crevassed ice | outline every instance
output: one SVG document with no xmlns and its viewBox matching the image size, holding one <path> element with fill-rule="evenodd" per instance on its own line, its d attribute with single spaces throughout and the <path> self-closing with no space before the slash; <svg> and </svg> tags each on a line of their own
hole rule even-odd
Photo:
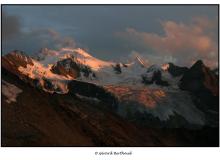
<svg viewBox="0 0 220 160">
<path fill-rule="evenodd" d="M 204 125 L 205 120 L 204 119 L 204 115 L 193 103 L 190 96 L 185 92 L 184 91 L 176 90 L 175 89 L 169 90 L 165 88 L 158 87 L 154 88 L 147 87 L 141 86 L 143 87 L 114 86 L 106 86 L 106 87 L 109 91 L 114 93 L 119 99 L 119 114 L 126 116 L 126 108 L 129 107 L 134 113 L 137 111 L 141 113 L 145 112 L 154 115 L 154 116 L 159 118 L 161 121 L 165 121 L 169 119 L 172 115 L 178 114 L 182 116 L 189 122 L 192 124 L 203 125 Z"/>
</svg>

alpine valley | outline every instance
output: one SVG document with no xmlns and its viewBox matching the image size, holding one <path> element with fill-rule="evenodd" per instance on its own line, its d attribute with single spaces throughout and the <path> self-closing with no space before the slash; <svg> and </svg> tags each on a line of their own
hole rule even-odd
<svg viewBox="0 0 220 160">
<path fill-rule="evenodd" d="M 191 67 L 182 67 L 172 63 L 148 65 L 142 58 L 138 56 L 130 60 L 129 63 L 118 63 L 97 59 L 82 49 L 63 48 L 58 50 L 52 50 L 45 48 L 34 56 L 17 50 L 1 56 L 1 74 L 2 78 L 1 82 L 2 124 L 2 146 L 219 146 L 219 80 L 218 69 L 212 70 L 200 60 L 196 61 Z"/>
</svg>

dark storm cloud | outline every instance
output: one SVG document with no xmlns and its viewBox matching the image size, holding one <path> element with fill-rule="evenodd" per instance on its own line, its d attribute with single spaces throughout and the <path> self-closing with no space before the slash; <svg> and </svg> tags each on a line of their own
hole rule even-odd
<svg viewBox="0 0 220 160">
<path fill-rule="evenodd" d="M 8 42 L 9 41 L 3 41 L 3 50 L 6 50 L 4 51 L 9 52 L 14 49 L 24 50 L 26 52 L 30 54 L 33 54 L 38 51 L 42 48 L 48 48 L 57 49 L 65 47 L 68 47 L 75 48 L 77 44 L 76 44 L 75 40 L 71 37 L 59 35 L 61 34 L 59 33 L 54 30 L 49 28 L 50 29 L 35 29 L 28 31 L 23 31 L 16 35 L 16 38 L 13 39 Z M 12 49 L 7 49 L 10 48 Z"/>
<path fill-rule="evenodd" d="M 63 40 L 63 46 L 72 44 L 86 48 L 95 56 L 104 59 L 111 59 L 116 60 L 121 57 L 125 57 L 131 53 L 138 52 L 147 57 L 152 57 L 156 54 L 154 48 L 147 46 L 145 42 L 138 39 L 138 43 L 130 43 L 126 40 L 118 37 L 116 33 L 123 32 L 128 28 L 133 29 L 138 33 L 152 33 L 158 35 L 159 37 L 165 35 L 164 28 L 161 24 L 162 21 L 171 21 L 177 24 L 182 23 L 187 26 L 191 24 L 192 17 L 201 17 L 205 16 L 209 19 L 217 18 L 218 12 L 218 7 L 215 5 L 163 5 L 137 5 L 132 6 L 128 5 L 120 6 L 113 5 L 111 6 L 101 5 L 97 6 L 93 5 L 87 6 L 74 5 L 56 6 L 30 6 L 3 6 L 3 10 L 6 11 L 12 15 L 17 15 L 20 17 L 22 34 L 19 38 L 21 38 L 21 43 L 17 44 L 19 40 L 10 40 L 7 46 L 3 47 L 8 51 L 17 47 L 30 52 L 34 52 L 40 48 L 45 46 L 54 47 L 52 44 L 57 42 L 52 35 L 48 36 L 43 40 L 41 36 L 29 33 L 34 30 L 49 29 L 56 31 Z M 203 20 L 198 20 L 200 24 L 207 25 Z M 217 37 L 217 33 L 213 32 L 212 34 Z M 139 37 L 133 37 L 133 41 Z M 214 38 L 215 43 L 217 38 Z"/>
<path fill-rule="evenodd" d="M 17 35 L 20 31 L 20 22 L 17 16 L 15 16 L 7 15 L 4 11 L 2 14 L 2 39 L 5 40 L 12 38 Z"/>
</svg>

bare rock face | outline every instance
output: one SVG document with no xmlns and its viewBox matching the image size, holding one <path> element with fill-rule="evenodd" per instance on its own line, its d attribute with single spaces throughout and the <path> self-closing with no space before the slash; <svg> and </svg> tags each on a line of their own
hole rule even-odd
<svg viewBox="0 0 220 160">
<path fill-rule="evenodd" d="M 70 57 L 72 58 L 67 58 L 59 61 L 54 65 L 52 66 L 51 71 L 52 72 L 56 74 L 64 76 L 68 78 L 69 77 L 75 79 L 81 76 L 82 74 L 85 77 L 89 77 L 91 75 L 93 77 L 95 77 L 95 73 L 93 73 L 90 67 L 82 64 L 78 63 L 77 62 L 74 58 L 75 57 Z"/>
<path fill-rule="evenodd" d="M 164 86 L 168 86 L 169 85 L 168 82 L 165 81 L 161 79 L 162 75 L 161 76 L 161 71 L 157 71 L 155 72 L 154 73 L 152 79 L 152 81 L 156 83 L 158 85 Z"/>
<path fill-rule="evenodd" d="M 62 75 L 66 77 L 71 76 L 69 77 L 76 78 L 80 76 L 80 67 L 76 64 L 77 63 L 73 61 L 72 58 L 68 58 L 63 60 L 56 62 L 58 63 L 54 65 L 51 69 L 52 72 L 56 74 Z"/>
<path fill-rule="evenodd" d="M 21 67 L 19 66 L 26 68 L 28 64 L 29 65 L 33 65 L 33 63 L 32 58 L 26 55 L 25 54 L 24 52 L 15 50 L 15 51 L 12 52 L 6 55 L 2 56 L 2 66 L 11 72 L 17 75 L 18 75 L 18 67 Z"/>
<path fill-rule="evenodd" d="M 144 74 L 142 77 L 142 82 L 145 84 L 153 84 L 154 83 L 161 86 L 169 86 L 169 83 L 166 81 L 162 80 L 162 75 L 160 70 L 157 70 L 153 72 L 153 75 L 151 79 L 149 80 Z"/>
<path fill-rule="evenodd" d="M 184 74 L 188 69 L 187 67 L 181 67 L 177 66 L 172 63 L 169 63 L 169 66 L 168 71 L 172 76 L 176 77 Z"/>
<path fill-rule="evenodd" d="M 122 70 L 121 72 L 121 67 L 119 63 L 118 63 L 114 66 L 113 67 L 113 68 L 116 74 L 121 74 Z"/>
<path fill-rule="evenodd" d="M 206 104 L 206 105 L 214 107 L 215 106 L 216 108 L 218 104 L 218 100 L 217 99 L 219 94 L 218 89 L 218 80 L 215 75 L 211 72 L 209 68 L 205 66 L 201 60 L 199 60 L 187 71 L 185 73 L 180 81 L 181 81 L 180 86 L 179 86 L 181 89 L 189 91 L 199 98 L 201 102 Z"/>
</svg>

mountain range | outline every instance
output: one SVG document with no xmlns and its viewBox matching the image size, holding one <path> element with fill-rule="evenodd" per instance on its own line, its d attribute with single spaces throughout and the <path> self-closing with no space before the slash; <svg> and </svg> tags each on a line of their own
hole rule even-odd
<svg viewBox="0 0 220 160">
<path fill-rule="evenodd" d="M 59 50 L 52 50 L 45 48 L 39 51 L 35 56 L 31 56 L 21 51 L 15 50 L 1 57 L 2 87 L 2 145 L 5 146 L 218 146 L 219 106 L 219 83 L 218 70 L 212 70 L 208 67 L 200 60 L 196 61 L 190 68 L 178 66 L 172 63 L 148 65 L 138 56 L 126 63 L 119 63 L 101 60 L 93 56 L 82 49 L 63 48 Z"/>
</svg>

